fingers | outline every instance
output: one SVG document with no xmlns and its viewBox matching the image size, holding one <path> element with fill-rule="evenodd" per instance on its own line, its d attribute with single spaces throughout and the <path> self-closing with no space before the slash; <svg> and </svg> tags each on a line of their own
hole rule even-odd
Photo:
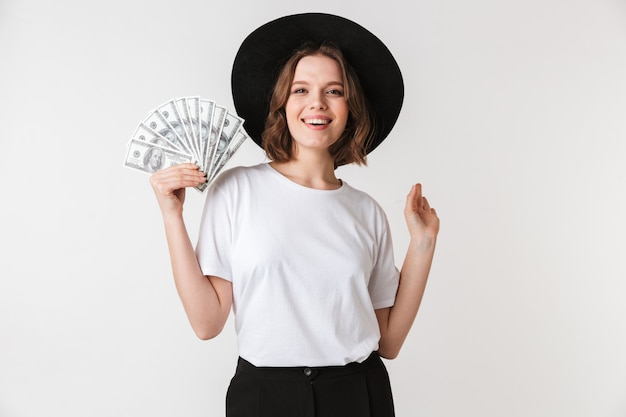
<svg viewBox="0 0 626 417">
<path fill-rule="evenodd" d="M 439 219 L 436 210 L 430 206 L 428 199 L 422 195 L 422 185 L 418 183 L 413 185 L 408 195 L 404 212 L 409 232 L 413 238 L 422 238 L 427 235 L 434 238 L 438 234 L 439 226 Z"/>
<path fill-rule="evenodd" d="M 405 209 L 409 211 L 415 211 L 419 210 L 423 204 L 422 187 L 420 183 L 415 183 L 412 187 L 407 197 L 407 201 Z"/>
<path fill-rule="evenodd" d="M 431 212 L 435 213 L 434 209 L 430 205 L 428 200 L 422 193 L 422 185 L 419 183 L 415 183 L 412 187 L 407 197 L 407 203 L 405 207 L 407 211 L 420 212 Z"/>
<path fill-rule="evenodd" d="M 413 185 L 409 193 L 409 196 L 412 196 L 412 198 L 421 198 L 422 196 L 422 187 L 421 183 L 417 183 Z"/>
<path fill-rule="evenodd" d="M 187 163 L 173 166 L 156 172 L 151 176 L 150 181 L 153 188 L 157 192 L 168 194 L 178 189 L 189 187 L 194 187 L 207 181 L 206 177 L 204 173 L 200 171 L 198 165 Z"/>
</svg>

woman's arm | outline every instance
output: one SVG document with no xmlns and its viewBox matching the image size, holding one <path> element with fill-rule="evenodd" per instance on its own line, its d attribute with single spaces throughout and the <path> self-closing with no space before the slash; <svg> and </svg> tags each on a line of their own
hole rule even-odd
<svg viewBox="0 0 626 417">
<path fill-rule="evenodd" d="M 212 338 L 220 333 L 229 315 L 232 303 L 232 284 L 225 280 L 215 277 L 204 276 L 200 268 L 183 219 L 183 205 L 185 197 L 185 187 L 192 187 L 205 182 L 206 178 L 195 164 L 180 164 L 155 173 L 151 177 L 150 181 L 156 196 L 162 213 L 175 283 L 179 295 L 190 323 L 194 331 L 199 338 L 204 340 Z"/>
<path fill-rule="evenodd" d="M 434 253 L 439 226 L 439 219 L 435 210 L 431 208 L 426 198 L 422 196 L 421 184 L 415 184 L 407 197 L 404 213 L 410 235 L 410 242 L 400 274 L 400 280 L 395 302 L 393 307 L 375 310 L 382 336 L 379 342 L 379 352 L 381 356 L 390 359 L 397 357 L 417 314 L 425 289 Z"/>
</svg>

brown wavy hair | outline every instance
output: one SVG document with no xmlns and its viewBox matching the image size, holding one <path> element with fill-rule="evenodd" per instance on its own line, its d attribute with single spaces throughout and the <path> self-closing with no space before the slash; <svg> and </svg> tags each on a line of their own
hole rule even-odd
<svg viewBox="0 0 626 417">
<path fill-rule="evenodd" d="M 331 43 L 324 43 L 320 45 L 306 43 L 296 50 L 283 66 L 277 78 L 271 98 L 269 112 L 262 137 L 262 145 L 269 159 L 276 162 L 286 162 L 292 159 L 294 147 L 293 141 L 287 125 L 285 107 L 289 98 L 296 67 L 299 61 L 304 57 L 319 55 L 329 57 L 337 62 L 341 70 L 344 82 L 344 96 L 348 105 L 349 113 L 345 130 L 337 141 L 329 147 L 329 151 L 334 160 L 335 167 L 346 164 L 353 163 L 360 165 L 366 165 L 367 147 L 375 133 L 374 118 L 356 74 L 344 57 L 339 47 Z"/>
</svg>

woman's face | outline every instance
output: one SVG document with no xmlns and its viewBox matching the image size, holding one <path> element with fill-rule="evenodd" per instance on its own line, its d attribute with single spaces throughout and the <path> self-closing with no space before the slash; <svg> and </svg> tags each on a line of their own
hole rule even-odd
<svg viewBox="0 0 626 417">
<path fill-rule="evenodd" d="M 344 94 L 344 82 L 341 70 L 337 62 L 327 56 L 319 55 L 303 57 L 297 64 L 287 103 L 285 109 L 288 127 L 298 151 L 306 149 L 326 149 L 338 140 L 345 128 L 348 118 L 349 110 Z"/>
</svg>

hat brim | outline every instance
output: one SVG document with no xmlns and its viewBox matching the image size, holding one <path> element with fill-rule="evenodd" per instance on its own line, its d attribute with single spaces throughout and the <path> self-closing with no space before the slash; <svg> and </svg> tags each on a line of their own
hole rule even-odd
<svg viewBox="0 0 626 417">
<path fill-rule="evenodd" d="M 404 94 L 404 84 L 398 64 L 389 50 L 374 34 L 356 23 L 340 16 L 321 13 L 306 13 L 282 17 L 265 24 L 254 31 L 242 42 L 234 61 L 231 77 L 231 85 L 236 113 L 245 120 L 244 127 L 249 136 L 262 148 L 261 139 L 269 109 L 270 99 L 279 70 L 293 52 L 304 42 L 320 43 L 328 40 L 339 46 L 346 59 L 355 70 L 375 118 L 376 132 L 365 152 L 370 153 L 387 137 L 395 124 L 401 110 Z"/>
</svg>

